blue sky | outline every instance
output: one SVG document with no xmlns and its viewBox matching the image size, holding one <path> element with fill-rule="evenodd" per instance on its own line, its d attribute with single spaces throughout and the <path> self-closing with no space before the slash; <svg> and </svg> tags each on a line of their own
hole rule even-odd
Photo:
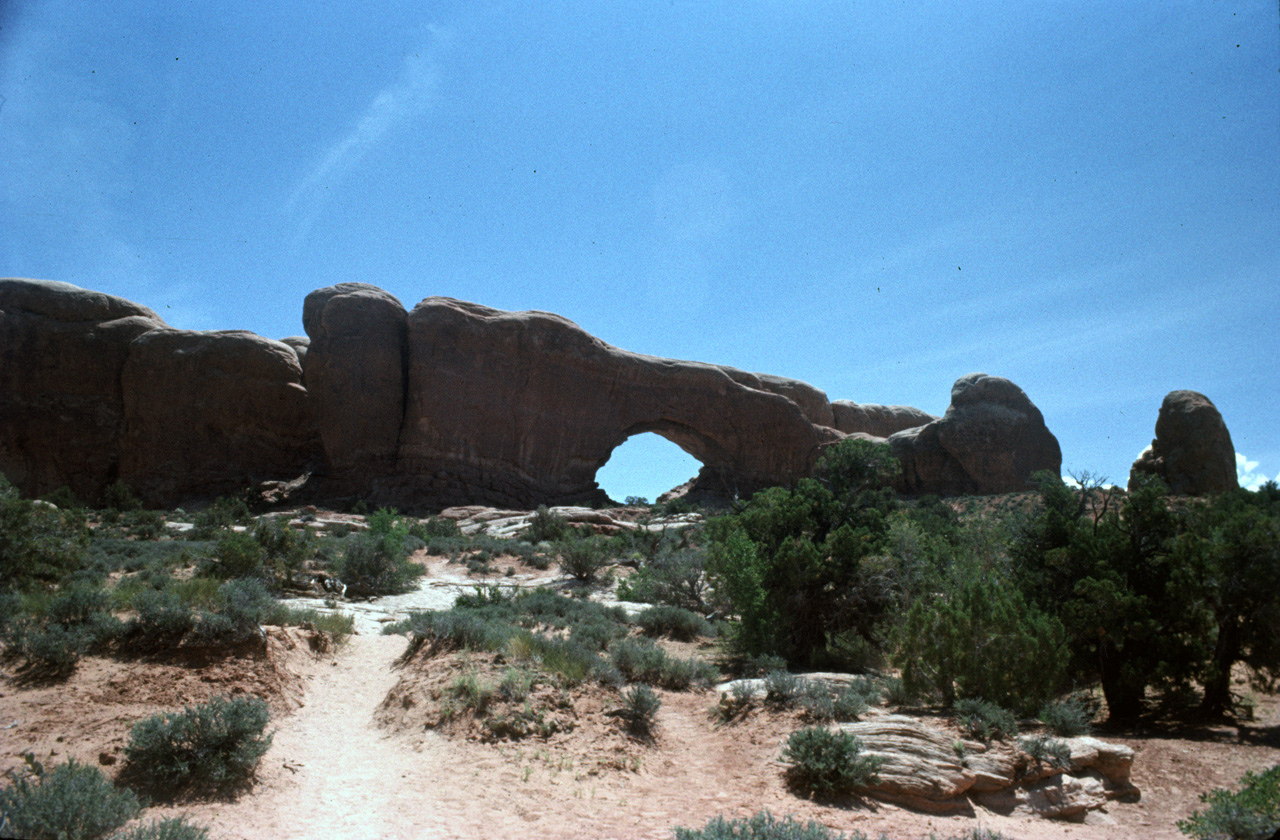
<svg viewBox="0 0 1280 840">
<path fill-rule="evenodd" d="M 834 399 L 908 404 L 941 414 L 955 378 L 977 370 L 1010 378 L 1029 394 L 1062 444 L 1065 468 L 1126 480 L 1130 463 L 1150 440 L 1163 394 L 1184 387 L 1204 392 L 1218 405 L 1253 476 L 1280 475 L 1276 314 L 1280 309 L 1280 17 L 1275 2 L 818 3 L 237 3 L 73 2 L 16 0 L 0 7 L 0 274 L 67 281 L 143 302 L 183 329 L 246 328 L 273 337 L 299 334 L 305 293 L 341 281 L 370 282 L 392 291 L 409 307 L 428 295 L 449 295 L 501 308 L 554 310 L 626 350 L 733 365 L 810 381 Z M 643 450 L 637 437 L 601 473 L 611 494 L 653 496 L 692 474 L 697 464 L 664 441 Z"/>
</svg>

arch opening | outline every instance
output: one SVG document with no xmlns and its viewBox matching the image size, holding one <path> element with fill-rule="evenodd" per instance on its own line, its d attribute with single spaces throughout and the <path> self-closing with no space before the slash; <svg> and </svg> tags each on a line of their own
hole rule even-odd
<svg viewBox="0 0 1280 840">
<path fill-rule="evenodd" d="M 613 500 L 622 503 L 632 496 L 642 498 L 650 503 L 655 502 L 658 496 L 688 481 L 697 475 L 703 464 L 679 446 L 657 433 L 649 431 L 638 431 L 627 438 L 612 451 L 607 462 L 598 469 L 595 478 L 597 484 Z"/>
</svg>

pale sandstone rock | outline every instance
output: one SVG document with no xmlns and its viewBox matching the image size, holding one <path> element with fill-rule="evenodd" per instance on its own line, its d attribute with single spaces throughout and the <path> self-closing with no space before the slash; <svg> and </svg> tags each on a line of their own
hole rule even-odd
<svg viewBox="0 0 1280 840">
<path fill-rule="evenodd" d="M 847 434 L 858 433 L 878 438 L 886 438 L 895 433 L 923 426 L 940 418 L 913 407 L 896 405 L 860 404 L 844 400 L 835 400 L 831 404 L 836 429 Z"/>
</svg>

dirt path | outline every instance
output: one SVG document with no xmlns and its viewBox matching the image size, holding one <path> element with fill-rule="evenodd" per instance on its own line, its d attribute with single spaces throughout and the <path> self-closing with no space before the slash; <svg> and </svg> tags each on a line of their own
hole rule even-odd
<svg viewBox="0 0 1280 840">
<path fill-rule="evenodd" d="M 157 817 L 182 812 L 195 822 L 208 826 L 213 840 L 344 838 L 351 840 L 385 840 L 389 838 L 433 838 L 444 834 L 429 803 L 434 768 L 429 749 L 416 752 L 377 728 L 372 715 L 398 677 L 391 667 L 407 642 L 403 636 L 355 636 L 336 654 L 319 661 L 311 674 L 304 706 L 278 722 L 271 747 L 261 763 L 255 788 L 234 803 L 210 803 L 152 812 Z"/>
</svg>

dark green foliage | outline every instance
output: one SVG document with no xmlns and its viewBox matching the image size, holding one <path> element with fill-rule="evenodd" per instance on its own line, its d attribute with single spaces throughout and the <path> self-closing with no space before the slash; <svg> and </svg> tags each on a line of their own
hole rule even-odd
<svg viewBox="0 0 1280 840">
<path fill-rule="evenodd" d="M 137 827 L 130 831 L 116 836 L 112 840 L 208 840 L 208 829 L 188 822 L 185 817 L 178 817 L 154 821 Z"/>
<path fill-rule="evenodd" d="M 1069 653 L 1062 623 L 1027 603 L 1021 593 L 998 573 L 965 562 L 956 566 L 939 594 L 916 601 L 907 612 L 895 658 L 909 692 L 936 691 L 948 705 L 958 697 L 983 698 L 997 704 L 1029 712 L 1037 709 L 1054 694 L 1063 681 Z"/>
<path fill-rule="evenodd" d="M 82 510 L 86 507 L 67 486 L 62 486 L 54 491 L 43 496 L 43 500 L 55 505 L 60 509 L 77 511 Z"/>
<path fill-rule="evenodd" d="M 705 571 L 706 552 L 692 547 L 676 548 L 665 546 L 651 556 L 647 555 L 644 563 L 635 572 L 620 583 L 617 591 L 619 599 L 647 603 L 673 606 L 703 613 L 710 612 L 708 604 L 709 589 Z"/>
<path fill-rule="evenodd" d="M 1017 736 L 1019 730 L 1016 718 L 1011 712 L 993 703 L 978 699 L 962 699 L 955 702 L 953 709 L 957 723 L 966 733 L 987 743 L 993 739 L 1007 740 Z"/>
<path fill-rule="evenodd" d="M 123 825 L 139 813 L 140 805 L 135 795 L 128 791 L 115 789 L 98 768 L 71 761 L 47 771 L 29 752 L 25 757 L 32 772 L 28 774 L 12 774 L 12 785 L 0 790 L 0 834 L 7 837 L 20 837 L 26 840 L 98 840 Z"/>
<path fill-rule="evenodd" d="M 1086 735 L 1091 731 L 1094 713 L 1075 695 L 1050 702 L 1041 709 L 1038 717 L 1053 734 L 1063 737 Z"/>
<path fill-rule="evenodd" d="M 293 529 L 283 517 L 271 517 L 260 519 L 253 532 L 253 538 L 264 551 L 263 564 L 268 572 L 283 584 L 292 584 L 297 573 L 303 568 L 306 561 L 314 557 L 316 552 L 315 539 L 308 529 Z"/>
<path fill-rule="evenodd" d="M 1234 792 L 1223 789 L 1217 789 L 1200 795 L 1200 801 L 1208 807 L 1177 823 L 1180 832 L 1202 840 L 1268 840 L 1280 827 L 1280 764 L 1260 773 L 1248 772 L 1240 779 L 1240 789 Z"/>
<path fill-rule="evenodd" d="M 624 721 L 631 732 L 637 736 L 646 738 L 651 736 L 656 714 L 661 706 L 661 700 L 648 685 L 633 685 L 624 690 L 622 694 L 623 705 L 613 713 Z"/>
<path fill-rule="evenodd" d="M 562 570 L 575 579 L 584 583 L 594 583 L 598 575 L 610 562 L 606 550 L 607 542 L 597 537 L 580 537 L 565 539 L 557 544 L 557 549 L 560 559 L 559 563 Z"/>
<path fill-rule="evenodd" d="M 123 625 L 109 613 L 110 599 L 106 592 L 89 582 L 77 582 L 66 586 L 45 604 L 41 614 L 24 611 L 21 598 L 14 594 L 5 597 L 0 607 L 5 610 L 4 620 L 0 622 L 0 635 L 11 653 L 23 657 L 29 674 L 51 677 L 64 676 L 72 670 L 83 655 L 103 647 L 121 634 Z"/>
<path fill-rule="evenodd" d="M 198 623 L 193 629 L 193 641 L 202 644 L 236 644 L 261 636 L 261 626 L 276 605 L 274 600 L 262 581 L 255 579 L 234 579 L 226 582 L 219 587 L 217 609 L 213 612 L 202 612 Z"/>
<path fill-rule="evenodd" d="M 793 489 L 770 488 L 757 493 L 736 515 L 708 523 L 711 544 L 706 570 L 717 594 L 739 619 L 732 640 L 743 653 L 777 653 L 792 662 L 844 666 L 834 640 L 848 633 L 877 645 L 881 626 L 896 598 L 881 552 L 888 530 L 887 515 L 892 506 L 892 493 L 879 487 L 886 479 L 887 447 L 847 439 L 827 449 L 818 466 L 819 479 L 801 479 Z"/>
<path fill-rule="evenodd" d="M 437 516 L 432 516 L 422 522 L 416 523 L 410 526 L 410 533 L 427 543 L 436 538 L 462 538 L 462 533 L 456 521 L 451 519 Z"/>
<path fill-rule="evenodd" d="M 675 840 L 865 840 L 865 835 L 858 831 L 851 836 L 835 832 L 816 822 L 799 823 L 789 816 L 781 820 L 775 819 L 766 809 L 751 817 L 732 820 L 716 817 L 700 829 L 675 828 L 674 833 Z"/>
<path fill-rule="evenodd" d="M 257 697 L 239 696 L 234 698 L 216 697 L 202 705 L 188 707 L 179 713 L 155 715 L 135 724 L 125 749 L 127 777 L 145 790 L 167 798 L 186 793 L 224 792 L 247 782 L 271 742 L 271 734 L 263 734 L 270 717 L 267 704 Z"/>
<path fill-rule="evenodd" d="M 138 510 L 126 515 L 124 524 L 130 535 L 139 540 L 155 540 L 164 532 L 165 517 L 161 512 L 153 510 Z"/>
<path fill-rule="evenodd" d="M 782 707 L 790 707 L 802 694 L 802 683 L 800 679 L 786 670 L 779 669 L 771 672 L 765 676 L 765 702 L 771 705 Z"/>
<path fill-rule="evenodd" d="M 349 595 L 368 597 L 403 593 L 410 590 L 422 571 L 420 567 L 409 561 L 410 548 L 407 543 L 410 538 L 408 525 L 392 510 L 380 509 L 367 517 L 368 530 L 364 533 L 346 538 L 344 552 L 334 563 L 333 571 L 347 586 Z"/>
<path fill-rule="evenodd" d="M 1122 510 L 1113 492 L 1102 493 L 1087 475 L 1083 492 L 1073 491 L 1052 474 L 1039 474 L 1042 510 L 1022 531 L 1012 550 L 1020 585 L 1029 598 L 1060 619 L 1066 628 L 1077 677 L 1100 680 L 1112 721 L 1132 722 L 1141 712 L 1145 690 L 1150 684 L 1184 682 L 1195 672 L 1202 642 L 1209 634 L 1205 614 L 1194 595 L 1195 587 L 1186 584 L 1186 562 L 1172 551 L 1180 524 L 1166 503 L 1164 486 L 1155 478 L 1143 477 L 1123 501 Z"/>
<path fill-rule="evenodd" d="M 4 477 L 0 474 L 0 588 L 25 587 L 34 584 L 55 582 L 80 567 L 89 541 L 89 534 L 82 512 L 54 508 L 23 499 Z"/>
<path fill-rule="evenodd" d="M 131 488 L 122 480 L 118 480 L 106 488 L 103 498 L 103 504 L 106 509 L 121 513 L 142 509 L 142 503 L 133 493 Z"/>
<path fill-rule="evenodd" d="M 684 641 L 691 641 L 699 637 L 715 635 L 714 628 L 700 615 L 691 611 L 677 607 L 661 605 L 644 610 L 636 616 L 636 623 L 647 636 L 661 636 Z"/>
<path fill-rule="evenodd" d="M 203 540 L 215 539 L 219 531 L 227 529 L 234 525 L 251 523 L 252 514 L 243 498 L 220 497 L 205 509 L 197 513 L 194 518 L 194 527 L 188 534 L 188 539 Z"/>
<path fill-rule="evenodd" d="M 214 561 L 209 565 L 208 572 L 216 577 L 227 579 L 256 577 L 260 578 L 267 574 L 264 564 L 267 554 L 262 545 L 248 532 L 227 532 L 218 541 Z"/>
<path fill-rule="evenodd" d="M 566 520 L 561 516 L 549 510 L 545 505 L 541 505 L 536 510 L 529 526 L 523 534 L 523 538 L 531 543 L 556 542 L 564 539 L 569 535 L 571 528 Z"/>
<path fill-rule="evenodd" d="M 879 756 L 861 755 L 862 746 L 860 740 L 848 732 L 837 732 L 819 727 L 811 727 L 795 732 L 789 737 L 782 756 L 791 766 L 788 773 L 791 783 L 802 792 L 826 798 L 850 794 L 860 787 L 875 783 L 882 760 Z"/>
<path fill-rule="evenodd" d="M 126 630 L 130 644 L 146 647 L 159 646 L 176 646 L 195 625 L 197 618 L 191 608 L 172 592 L 167 590 L 147 590 L 135 597 L 134 604 L 137 614 L 128 624 Z"/>
<path fill-rule="evenodd" d="M 1172 557 L 1176 576 L 1174 587 L 1182 603 L 1202 603 L 1207 608 L 1210 644 L 1205 645 L 1200 677 L 1204 687 L 1202 710 L 1217 716 L 1232 710 L 1233 702 L 1230 687 L 1231 670 L 1237 662 L 1244 662 L 1262 681 L 1280 679 L 1280 579 L 1280 492 L 1273 484 L 1254 493 L 1241 490 L 1224 494 L 1190 512 L 1186 530 L 1179 535 Z"/>
</svg>

